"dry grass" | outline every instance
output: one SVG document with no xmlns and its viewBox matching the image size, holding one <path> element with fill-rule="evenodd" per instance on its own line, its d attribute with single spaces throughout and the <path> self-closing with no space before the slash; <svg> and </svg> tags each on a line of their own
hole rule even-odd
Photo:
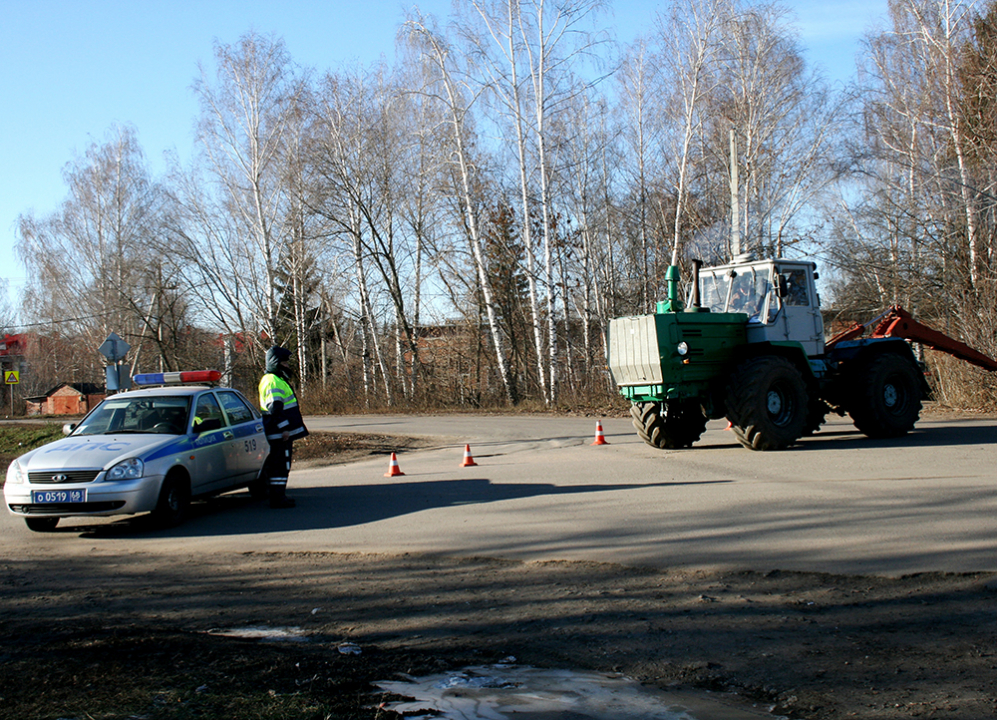
<svg viewBox="0 0 997 720">
<path fill-rule="evenodd" d="M 58 421 L 34 422 L 8 422 L 0 423 L 0 467 L 4 471 L 0 476 L 0 485 L 2 485 L 6 470 L 12 460 L 24 453 L 35 448 L 63 437 L 62 430 L 62 420 Z"/>
</svg>

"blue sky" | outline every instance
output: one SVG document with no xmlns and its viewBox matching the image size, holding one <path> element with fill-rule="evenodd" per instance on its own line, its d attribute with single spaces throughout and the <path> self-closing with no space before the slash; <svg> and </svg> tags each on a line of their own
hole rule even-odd
<svg viewBox="0 0 997 720">
<path fill-rule="evenodd" d="M 42 218 L 56 211 L 66 196 L 61 169 L 93 141 L 103 142 L 113 124 L 132 124 L 154 174 L 165 170 L 164 153 L 175 149 L 184 163 L 189 159 L 197 106 L 190 89 L 200 62 L 211 70 L 213 42 L 231 44 L 249 30 L 282 37 L 295 63 L 322 71 L 353 63 L 369 63 L 381 56 L 393 58 L 395 36 L 408 8 L 418 5 L 424 13 L 446 18 L 451 0 L 165 0 L 0 0 L 0 277 L 6 279 L 15 298 L 25 282 L 24 269 L 13 254 L 17 216 L 30 212 Z M 810 60 L 822 66 L 829 78 L 845 82 L 853 73 L 859 38 L 873 24 L 886 22 L 886 0 L 789 0 L 781 3 L 793 11 Z M 643 0 L 615 0 L 609 18 L 620 42 L 628 42 L 648 26 L 663 3 Z"/>
</svg>

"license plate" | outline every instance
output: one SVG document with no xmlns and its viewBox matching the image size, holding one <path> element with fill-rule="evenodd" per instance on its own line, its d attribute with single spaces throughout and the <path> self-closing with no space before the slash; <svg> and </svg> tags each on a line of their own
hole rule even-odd
<svg viewBox="0 0 997 720">
<path fill-rule="evenodd" d="M 32 491 L 32 503 L 38 504 L 86 503 L 86 489 L 73 489 L 71 490 L 56 490 Z"/>
</svg>

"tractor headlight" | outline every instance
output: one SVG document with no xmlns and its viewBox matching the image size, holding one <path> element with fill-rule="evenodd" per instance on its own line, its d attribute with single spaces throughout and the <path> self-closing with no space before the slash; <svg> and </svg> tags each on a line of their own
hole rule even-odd
<svg viewBox="0 0 997 720">
<path fill-rule="evenodd" d="M 141 478 L 144 473 L 144 465 L 143 461 L 137 458 L 130 458 L 119 463 L 114 466 L 107 472 L 106 479 L 111 481 L 126 480 Z"/>
<path fill-rule="evenodd" d="M 689 351 L 689 347 L 687 343 L 683 341 L 678 344 L 676 349 L 679 355 L 683 356 L 687 355 Z"/>
</svg>

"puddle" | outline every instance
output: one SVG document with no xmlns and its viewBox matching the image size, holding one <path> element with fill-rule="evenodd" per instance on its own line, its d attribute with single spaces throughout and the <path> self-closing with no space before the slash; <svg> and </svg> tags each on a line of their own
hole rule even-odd
<svg viewBox="0 0 997 720">
<path fill-rule="evenodd" d="M 299 627 L 250 626 L 239 628 L 212 629 L 207 632 L 211 635 L 266 641 L 297 642 L 308 642 L 307 633 Z"/>
<path fill-rule="evenodd" d="M 382 708 L 403 715 L 406 720 L 757 720 L 761 718 L 776 720 L 775 716 L 759 710 L 736 708 L 710 697 L 665 692 L 649 688 L 618 674 L 541 669 L 514 665 L 471 666 L 461 671 L 399 681 L 383 681 L 375 683 L 379 689 L 411 699 L 386 703 Z"/>
</svg>

